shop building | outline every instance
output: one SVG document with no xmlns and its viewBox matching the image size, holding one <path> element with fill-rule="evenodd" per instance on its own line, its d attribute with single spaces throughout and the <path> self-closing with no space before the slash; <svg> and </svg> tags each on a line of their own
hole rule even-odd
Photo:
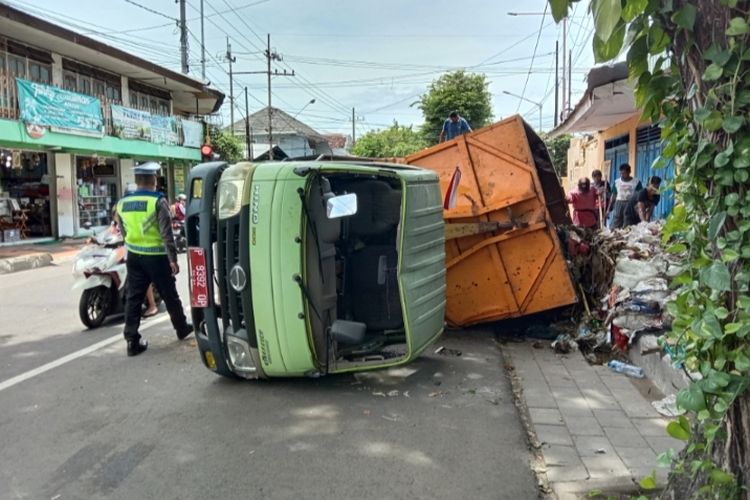
<svg viewBox="0 0 750 500">
<path fill-rule="evenodd" d="M 55 238 L 83 236 L 109 223 L 111 208 L 134 182 L 132 167 L 140 161 L 156 160 L 164 166 L 160 186 L 170 198 L 184 191 L 189 167 L 201 161 L 200 147 L 205 137 L 204 119 L 220 109 L 224 95 L 192 77 L 172 71 L 4 4 L 0 4 L 0 244 L 11 244 L 20 239 Z"/>
<path fill-rule="evenodd" d="M 589 177 L 594 169 L 602 170 L 604 177 L 613 183 L 619 175 L 619 166 L 625 163 L 631 165 L 634 174 L 645 186 L 651 176 L 657 175 L 664 180 L 661 199 L 654 212 L 654 218 L 666 218 L 672 211 L 674 204 L 673 182 L 676 170 L 674 162 L 663 160 L 661 154 L 663 147 L 659 126 L 643 119 L 641 110 L 636 105 L 634 95 L 634 83 L 628 79 L 628 71 L 626 61 L 616 64 L 592 68 L 587 77 L 587 91 L 574 109 L 556 129 L 549 133 L 553 137 L 563 134 L 579 134 L 572 138 L 568 156 L 568 186 L 575 186 L 580 177 Z"/>
</svg>

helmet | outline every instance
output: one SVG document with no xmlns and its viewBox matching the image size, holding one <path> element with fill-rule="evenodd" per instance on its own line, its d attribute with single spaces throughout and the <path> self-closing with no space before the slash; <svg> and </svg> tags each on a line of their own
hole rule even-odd
<svg viewBox="0 0 750 500">
<path fill-rule="evenodd" d="M 179 200 L 187 200 L 187 198 L 185 194 L 181 193 L 177 196 L 178 201 Z"/>
</svg>

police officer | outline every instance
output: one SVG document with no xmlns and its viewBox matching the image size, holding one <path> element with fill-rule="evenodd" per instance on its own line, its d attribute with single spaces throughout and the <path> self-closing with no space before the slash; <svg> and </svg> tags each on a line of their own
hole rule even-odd
<svg viewBox="0 0 750 500">
<path fill-rule="evenodd" d="M 121 199 L 117 205 L 117 212 L 121 225 L 128 253 L 127 260 L 128 284 L 126 302 L 124 335 L 127 342 L 127 356 L 135 356 L 145 351 L 148 345 L 138 332 L 140 322 L 142 305 L 150 283 L 154 284 L 165 303 L 178 339 L 182 340 L 194 331 L 192 325 L 188 323 L 176 288 L 175 276 L 179 271 L 176 248 L 172 230 L 170 208 L 168 201 L 157 189 L 157 175 L 161 167 L 157 162 L 147 162 L 134 168 L 137 190 Z"/>
</svg>

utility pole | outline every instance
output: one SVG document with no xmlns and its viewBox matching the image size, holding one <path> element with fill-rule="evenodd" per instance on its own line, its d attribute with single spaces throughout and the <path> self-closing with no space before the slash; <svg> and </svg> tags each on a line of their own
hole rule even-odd
<svg viewBox="0 0 750 500">
<path fill-rule="evenodd" d="M 245 100 L 245 135 L 247 151 L 247 160 L 252 160 L 253 158 L 252 147 L 250 135 L 249 115 L 248 96 L 248 88 L 246 87 L 244 88 Z"/>
<path fill-rule="evenodd" d="M 265 56 L 267 60 L 267 66 L 265 71 L 256 71 L 236 72 L 237 75 L 241 74 L 245 75 L 252 74 L 263 74 L 267 75 L 268 98 L 268 135 L 269 147 L 268 151 L 270 160 L 274 160 L 273 149 L 272 111 L 272 88 L 271 84 L 272 76 L 296 76 L 293 69 L 290 74 L 286 69 L 281 72 L 277 69 L 272 71 L 271 65 L 272 61 L 282 61 L 283 59 L 279 54 L 271 50 L 270 33 L 267 36 L 267 48 L 265 52 Z M 232 90 L 230 85 L 230 95 Z"/>
<path fill-rule="evenodd" d="M 356 137 L 355 118 L 355 109 L 356 108 L 352 107 L 352 147 L 356 141 Z"/>
<path fill-rule="evenodd" d="M 206 58 L 205 43 L 204 20 L 204 0 L 200 0 L 200 29 L 201 51 L 201 75 L 204 82 L 206 81 Z"/>
<path fill-rule="evenodd" d="M 568 109 L 567 100 L 567 94 L 566 77 L 567 73 L 566 68 L 567 40 L 567 17 L 563 19 L 562 50 L 562 57 L 563 61 L 562 72 L 562 108 L 561 119 L 565 120 L 566 110 Z"/>
<path fill-rule="evenodd" d="M 568 95 L 567 102 L 568 108 L 566 108 L 566 113 L 572 110 L 572 48 L 569 52 L 568 77 Z"/>
<path fill-rule="evenodd" d="M 267 48 L 266 52 L 267 66 L 267 82 L 268 104 L 268 132 L 269 148 L 268 152 L 269 156 L 269 161 L 273 161 L 274 158 L 273 151 L 272 116 L 272 109 L 271 64 L 272 58 L 270 38 L 270 32 L 267 35 Z"/>
<path fill-rule="evenodd" d="M 183 74 L 189 74 L 188 55 L 189 51 L 188 46 L 188 33 L 186 21 L 186 0 L 178 0 L 180 7 L 180 38 L 181 60 L 181 69 Z"/>
<path fill-rule="evenodd" d="M 554 127 L 556 128 L 558 124 L 559 116 L 559 41 L 556 41 L 555 56 L 555 93 L 554 116 Z"/>
<path fill-rule="evenodd" d="M 232 56 L 231 45 L 229 41 L 229 37 L 227 37 L 227 51 L 225 56 L 228 61 L 229 65 L 229 75 L 230 97 L 230 112 L 231 132 L 234 136 L 234 105 L 233 82 L 233 72 L 232 65 L 236 60 L 236 58 Z"/>
</svg>

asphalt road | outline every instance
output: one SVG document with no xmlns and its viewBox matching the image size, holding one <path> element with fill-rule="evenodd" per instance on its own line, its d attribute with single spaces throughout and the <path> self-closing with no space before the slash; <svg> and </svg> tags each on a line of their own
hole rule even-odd
<svg viewBox="0 0 750 500">
<path fill-rule="evenodd" d="M 126 358 L 120 323 L 114 322 L 94 331 L 85 331 L 77 318 L 77 295 L 72 294 L 69 264 L 0 276 L 0 482 L 0 499 L 156 498 L 165 499 L 354 499 L 526 499 L 538 496 L 528 464 L 529 455 L 498 351 L 489 333 L 480 331 L 447 333 L 437 344 L 462 351 L 462 356 L 442 356 L 431 351 L 414 363 L 397 370 L 325 378 L 244 382 L 219 378 L 201 366 L 193 339 L 178 342 L 164 312 L 142 325 L 151 345 L 140 357 Z M 185 273 L 180 274 L 180 288 L 186 298 Z"/>
</svg>

